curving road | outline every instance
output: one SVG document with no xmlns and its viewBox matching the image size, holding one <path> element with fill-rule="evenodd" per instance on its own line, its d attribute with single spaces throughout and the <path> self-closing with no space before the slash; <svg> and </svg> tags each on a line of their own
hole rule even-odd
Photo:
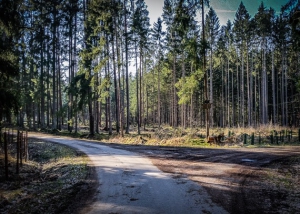
<svg viewBox="0 0 300 214">
<path fill-rule="evenodd" d="M 70 146 L 79 150 L 87 154 L 91 160 L 96 169 L 99 184 L 97 193 L 92 200 L 93 202 L 83 210 L 87 213 L 149 213 L 153 214 L 158 213 L 170 213 L 175 214 L 190 213 L 227 213 L 223 208 L 213 203 L 204 188 L 189 180 L 184 178 L 173 178 L 170 174 L 162 172 L 155 166 L 151 162 L 148 158 L 139 155 L 135 153 L 119 149 L 115 149 L 108 146 L 85 141 L 66 138 L 55 138 L 48 136 L 30 134 L 30 137 L 37 138 Z"/>
</svg>

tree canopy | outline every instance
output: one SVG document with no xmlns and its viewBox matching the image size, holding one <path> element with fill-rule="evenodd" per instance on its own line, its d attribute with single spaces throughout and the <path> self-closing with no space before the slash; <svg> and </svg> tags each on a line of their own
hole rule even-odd
<svg viewBox="0 0 300 214">
<path fill-rule="evenodd" d="M 150 26 L 148 9 L 144 0 L 1 0 L 0 8 L 0 121 L 14 122 L 21 126 L 25 125 L 33 129 L 42 128 L 61 129 L 66 125 L 70 132 L 77 132 L 78 125 L 88 126 L 91 135 L 102 130 L 123 134 L 124 128 L 128 134 L 132 125 L 136 125 L 139 134 L 145 126 L 167 124 L 173 127 L 203 127 L 208 119 L 211 126 L 256 126 L 269 123 L 284 125 L 300 125 L 300 85 L 299 66 L 300 62 L 299 47 L 300 42 L 299 17 L 299 1 L 291 0 L 278 11 L 266 7 L 262 1 L 253 17 L 241 1 L 233 20 L 228 20 L 226 25 L 220 27 L 220 21 L 214 9 L 209 5 L 209 1 L 175 0 L 164 0 L 163 12 L 154 24 Z"/>
</svg>

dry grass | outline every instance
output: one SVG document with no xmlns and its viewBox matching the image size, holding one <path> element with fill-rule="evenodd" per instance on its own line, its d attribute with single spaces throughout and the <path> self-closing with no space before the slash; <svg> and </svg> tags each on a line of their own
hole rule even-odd
<svg viewBox="0 0 300 214">
<path fill-rule="evenodd" d="M 249 127 L 245 128 L 241 127 L 229 128 L 210 128 L 210 136 L 217 136 L 224 133 L 224 137 L 220 145 L 211 145 L 206 142 L 206 128 L 191 128 L 183 129 L 182 127 L 174 128 L 168 126 L 164 126 L 160 128 L 150 129 L 141 132 L 141 135 L 137 135 L 136 130 L 131 130 L 131 134 L 128 134 L 123 137 L 116 135 L 100 139 L 102 140 L 100 141 L 126 144 L 139 145 L 171 146 L 190 147 L 209 147 L 230 146 L 234 147 L 239 146 L 253 146 L 251 137 L 253 134 L 253 138 L 255 146 L 267 146 L 274 145 L 276 141 L 279 145 L 283 145 L 299 143 L 298 140 L 298 130 L 292 130 L 293 136 L 289 138 L 290 131 L 291 130 L 285 127 L 275 126 L 271 124 L 266 125 L 262 125 L 258 127 Z M 284 135 L 284 139 L 275 141 L 275 135 L 279 136 Z M 272 144 L 270 135 L 274 135 Z M 247 135 L 245 141 L 245 134 Z"/>
<path fill-rule="evenodd" d="M 69 206 L 77 196 L 77 194 L 85 184 L 85 180 L 89 172 L 87 164 L 89 160 L 87 156 L 75 150 L 65 146 L 39 140 L 30 140 L 29 149 L 30 158 L 20 169 L 20 173 L 15 175 L 15 165 L 16 161 L 13 154 L 15 152 L 10 150 L 11 154 L 9 161 L 9 180 L 5 182 L 3 168 L 0 163 L 0 213 L 60 213 L 69 208 Z"/>
</svg>

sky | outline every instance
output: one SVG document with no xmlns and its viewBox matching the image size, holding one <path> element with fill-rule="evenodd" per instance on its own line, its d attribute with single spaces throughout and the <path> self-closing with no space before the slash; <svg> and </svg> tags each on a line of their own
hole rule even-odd
<svg viewBox="0 0 300 214">
<path fill-rule="evenodd" d="M 225 25 L 228 19 L 232 21 L 233 22 L 236 11 L 241 1 L 242 0 L 210 0 L 210 5 L 215 11 L 218 16 L 220 21 L 220 25 Z M 145 0 L 146 3 L 148 7 L 149 12 L 150 22 L 152 24 L 155 22 L 157 22 L 157 18 L 162 15 L 162 11 L 163 5 L 164 0 Z M 262 0 L 244 0 L 243 2 L 251 17 L 253 17 L 262 1 Z M 289 0 L 263 0 L 264 4 L 267 9 L 271 7 L 276 10 L 275 11 L 279 13 L 282 5 L 286 4 Z"/>
</svg>

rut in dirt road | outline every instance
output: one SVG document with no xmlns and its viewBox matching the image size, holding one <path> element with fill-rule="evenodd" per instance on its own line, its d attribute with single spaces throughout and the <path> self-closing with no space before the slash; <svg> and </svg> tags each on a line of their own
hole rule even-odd
<svg viewBox="0 0 300 214">
<path fill-rule="evenodd" d="M 185 178 L 174 178 L 167 173 L 161 171 L 147 158 L 132 152 L 119 149 L 115 149 L 110 147 L 94 143 L 68 139 L 45 137 L 30 135 L 33 137 L 70 146 L 79 150 L 87 154 L 95 167 L 99 184 L 97 193 L 93 198 L 91 204 L 83 209 L 82 213 L 227 213 L 222 207 L 213 203 L 206 190 L 199 185 Z"/>
</svg>

